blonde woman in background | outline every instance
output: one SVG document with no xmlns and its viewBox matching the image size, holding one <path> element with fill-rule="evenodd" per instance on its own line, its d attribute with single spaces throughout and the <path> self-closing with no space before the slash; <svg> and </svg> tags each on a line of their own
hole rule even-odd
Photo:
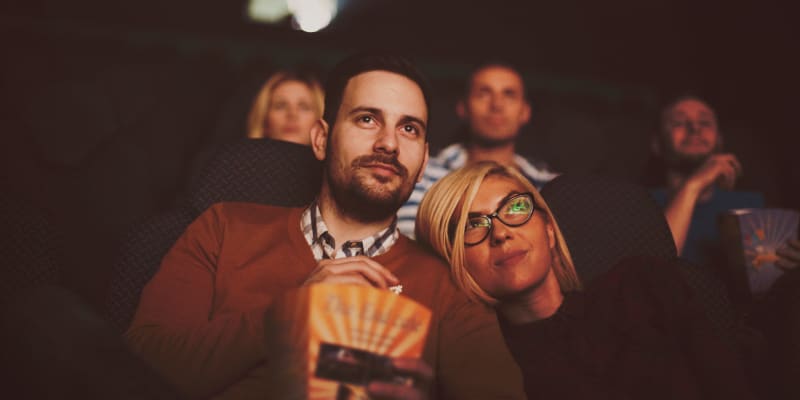
<svg viewBox="0 0 800 400">
<path fill-rule="evenodd" d="M 306 145 L 310 145 L 310 130 L 313 124 L 321 117 L 323 112 L 324 98 L 323 90 L 319 81 L 309 75 L 305 75 L 291 71 L 282 70 L 276 72 L 265 82 L 254 101 L 248 117 L 247 137 L 252 138 L 269 138 Z"/>
<path fill-rule="evenodd" d="M 736 355 L 713 334 L 702 310 L 692 301 L 691 291 L 667 260 L 640 257 L 624 260 L 588 284 L 582 284 L 574 266 L 568 246 L 551 211 L 530 181 L 515 169 L 492 162 L 482 162 L 469 165 L 448 175 L 433 185 L 422 201 L 416 221 L 416 238 L 448 262 L 456 284 L 472 298 L 496 309 L 507 346 L 522 370 L 528 398 L 589 399 L 732 399 L 753 398 Z"/>
</svg>

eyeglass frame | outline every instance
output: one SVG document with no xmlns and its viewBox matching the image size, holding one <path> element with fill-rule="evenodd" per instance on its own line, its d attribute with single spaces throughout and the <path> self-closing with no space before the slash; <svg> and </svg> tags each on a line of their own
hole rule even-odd
<svg viewBox="0 0 800 400">
<path fill-rule="evenodd" d="M 504 200 L 492 214 L 485 214 L 466 218 L 468 219 L 482 217 L 483 218 L 487 218 L 489 222 L 489 226 L 484 236 L 478 241 L 474 243 L 467 243 L 465 237 L 464 245 L 467 247 L 472 247 L 483 243 L 491 234 L 494 227 L 493 219 L 496 219 L 508 227 L 518 227 L 523 225 L 530 221 L 535 211 L 540 207 L 537 207 L 534 196 L 531 192 L 525 192 L 523 193 L 518 193 L 511 196 Z M 520 197 L 528 197 L 531 202 L 531 211 L 525 220 L 517 224 L 509 224 L 502 220 L 499 215 L 499 211 L 510 202 L 510 201 Z M 465 226 L 465 232 L 466 230 L 466 224 Z"/>
</svg>

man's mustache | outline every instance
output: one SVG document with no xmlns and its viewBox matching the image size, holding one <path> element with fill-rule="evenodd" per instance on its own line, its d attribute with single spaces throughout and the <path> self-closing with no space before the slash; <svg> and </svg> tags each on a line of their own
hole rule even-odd
<svg viewBox="0 0 800 400">
<path fill-rule="evenodd" d="M 408 176 L 408 170 L 398 161 L 397 156 L 382 154 L 373 154 L 356 158 L 350 165 L 354 168 L 358 168 L 365 167 L 372 164 L 385 164 L 394 167 L 400 177 L 405 178 Z"/>
</svg>

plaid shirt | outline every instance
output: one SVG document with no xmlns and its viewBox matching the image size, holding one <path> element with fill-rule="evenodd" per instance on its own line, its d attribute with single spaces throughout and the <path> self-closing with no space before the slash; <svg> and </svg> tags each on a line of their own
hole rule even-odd
<svg viewBox="0 0 800 400">
<path fill-rule="evenodd" d="M 301 219 L 301 228 L 317 262 L 323 259 L 334 259 L 362 255 L 369 257 L 374 257 L 387 252 L 392 247 L 399 237 L 399 232 L 397 228 L 397 219 L 395 218 L 389 227 L 359 241 L 346 241 L 337 249 L 335 240 L 322 219 L 317 201 L 314 201 L 303 213 Z"/>
</svg>

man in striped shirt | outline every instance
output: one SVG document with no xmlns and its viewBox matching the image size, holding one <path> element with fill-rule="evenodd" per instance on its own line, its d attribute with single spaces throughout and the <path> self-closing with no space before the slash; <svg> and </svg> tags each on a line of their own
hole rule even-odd
<svg viewBox="0 0 800 400">
<path fill-rule="evenodd" d="M 531 108 L 526 96 L 524 84 L 521 75 L 515 68 L 503 63 L 493 62 L 483 64 L 473 70 L 464 94 L 456 106 L 456 111 L 467 127 L 465 136 L 462 141 L 451 145 L 442 150 L 437 156 L 430 158 L 421 180 L 416 185 L 409 199 L 398 211 L 398 227 L 403 234 L 413 238 L 415 222 L 418 206 L 427 190 L 437 181 L 450 172 L 472 162 L 487 160 L 515 166 L 539 188 L 557 175 L 543 167 L 534 165 L 531 161 L 516 153 L 515 143 L 520 130 L 530 120 Z"/>
</svg>

